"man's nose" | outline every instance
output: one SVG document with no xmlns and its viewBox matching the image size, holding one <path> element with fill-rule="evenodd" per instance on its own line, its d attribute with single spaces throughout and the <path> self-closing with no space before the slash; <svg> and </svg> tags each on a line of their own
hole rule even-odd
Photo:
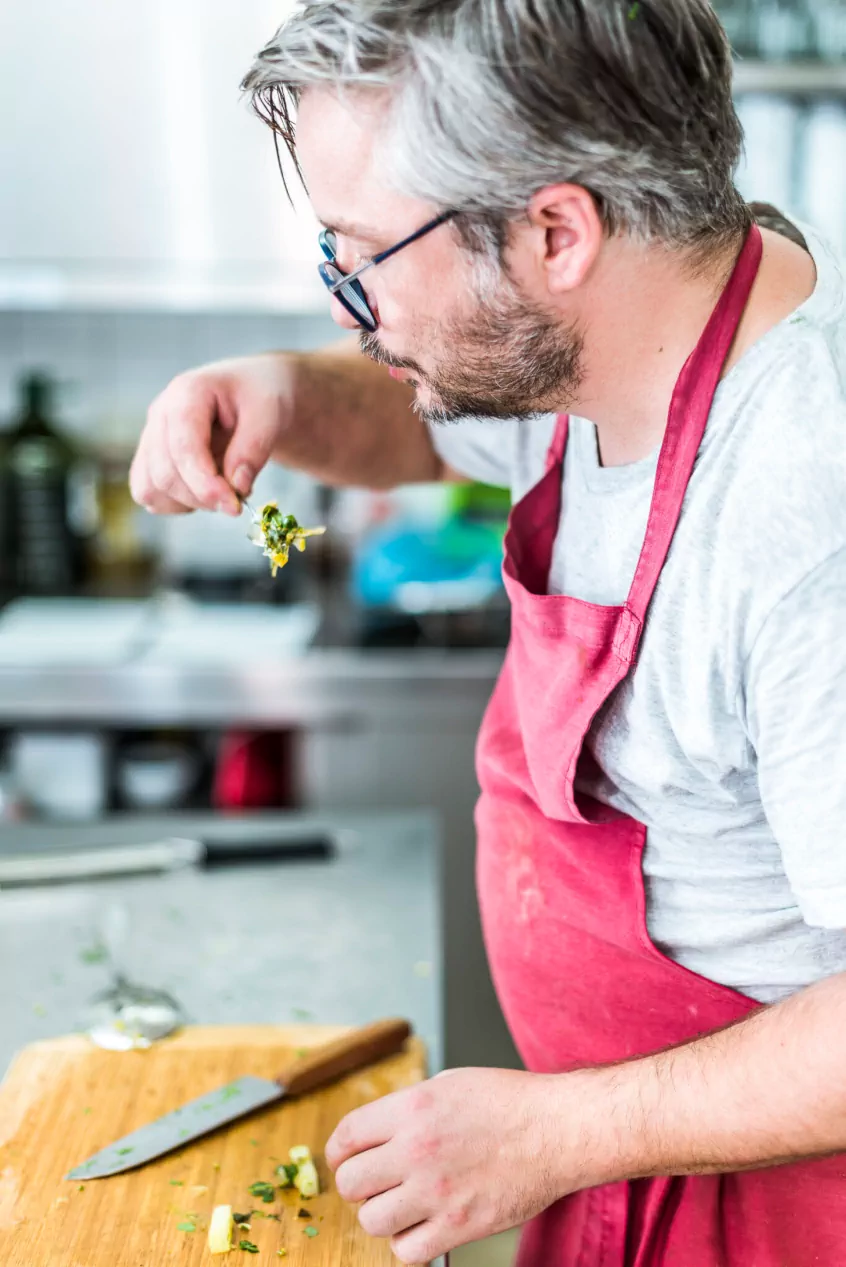
<svg viewBox="0 0 846 1267">
<path fill-rule="evenodd" d="M 351 330 L 356 330 L 361 329 L 360 324 L 334 294 L 331 298 L 331 314 L 332 318 L 337 324 L 343 328 Z"/>
</svg>

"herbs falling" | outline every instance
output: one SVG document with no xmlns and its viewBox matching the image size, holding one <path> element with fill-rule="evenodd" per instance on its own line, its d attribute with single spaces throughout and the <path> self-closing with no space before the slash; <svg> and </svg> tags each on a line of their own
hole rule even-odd
<svg viewBox="0 0 846 1267">
<path fill-rule="evenodd" d="M 270 562 L 272 577 L 276 576 L 278 570 L 286 566 L 289 560 L 291 547 L 303 552 L 308 538 L 321 535 L 326 531 L 325 527 L 302 528 L 293 514 L 283 515 L 274 500 L 264 505 L 260 512 L 253 514 L 253 528 L 250 535 L 250 540 L 261 549 Z"/>
</svg>

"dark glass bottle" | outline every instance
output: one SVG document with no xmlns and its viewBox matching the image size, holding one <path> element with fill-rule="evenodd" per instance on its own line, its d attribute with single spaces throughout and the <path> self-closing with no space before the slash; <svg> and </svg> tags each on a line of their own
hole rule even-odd
<svg viewBox="0 0 846 1267">
<path fill-rule="evenodd" d="M 10 432 L 6 433 L 0 456 L 0 495 L 4 500 L 5 540 L 1 543 L 7 558 L 8 587 L 16 594 L 65 595 L 75 592 L 82 577 L 82 543 L 72 526 L 73 483 L 78 465 L 75 449 L 56 427 L 53 418 L 53 381 L 45 374 L 31 373 L 21 381 L 21 408 Z"/>
</svg>

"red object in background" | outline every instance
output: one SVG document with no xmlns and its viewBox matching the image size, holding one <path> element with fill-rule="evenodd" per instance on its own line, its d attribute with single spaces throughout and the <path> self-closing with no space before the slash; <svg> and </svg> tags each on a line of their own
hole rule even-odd
<svg viewBox="0 0 846 1267">
<path fill-rule="evenodd" d="M 214 808 L 222 810 L 252 810 L 293 807 L 295 801 L 293 771 L 293 737 L 290 731 L 270 731 L 266 732 L 232 731 L 222 736 L 215 770 L 212 797 Z"/>
</svg>

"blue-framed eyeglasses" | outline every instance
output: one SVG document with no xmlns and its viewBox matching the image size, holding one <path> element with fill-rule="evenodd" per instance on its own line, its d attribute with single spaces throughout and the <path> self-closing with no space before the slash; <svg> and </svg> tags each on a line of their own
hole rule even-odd
<svg viewBox="0 0 846 1267">
<path fill-rule="evenodd" d="M 323 230 L 319 236 L 319 245 L 327 261 L 317 266 L 320 276 L 330 293 L 335 296 L 348 312 L 363 328 L 372 333 L 378 328 L 378 322 L 367 299 L 363 288 L 357 279 L 370 268 L 383 262 L 407 246 L 421 238 L 456 215 L 457 211 L 453 210 L 441 214 L 404 239 L 367 260 L 350 273 L 344 273 L 336 263 L 336 238 L 332 230 Z"/>
</svg>

